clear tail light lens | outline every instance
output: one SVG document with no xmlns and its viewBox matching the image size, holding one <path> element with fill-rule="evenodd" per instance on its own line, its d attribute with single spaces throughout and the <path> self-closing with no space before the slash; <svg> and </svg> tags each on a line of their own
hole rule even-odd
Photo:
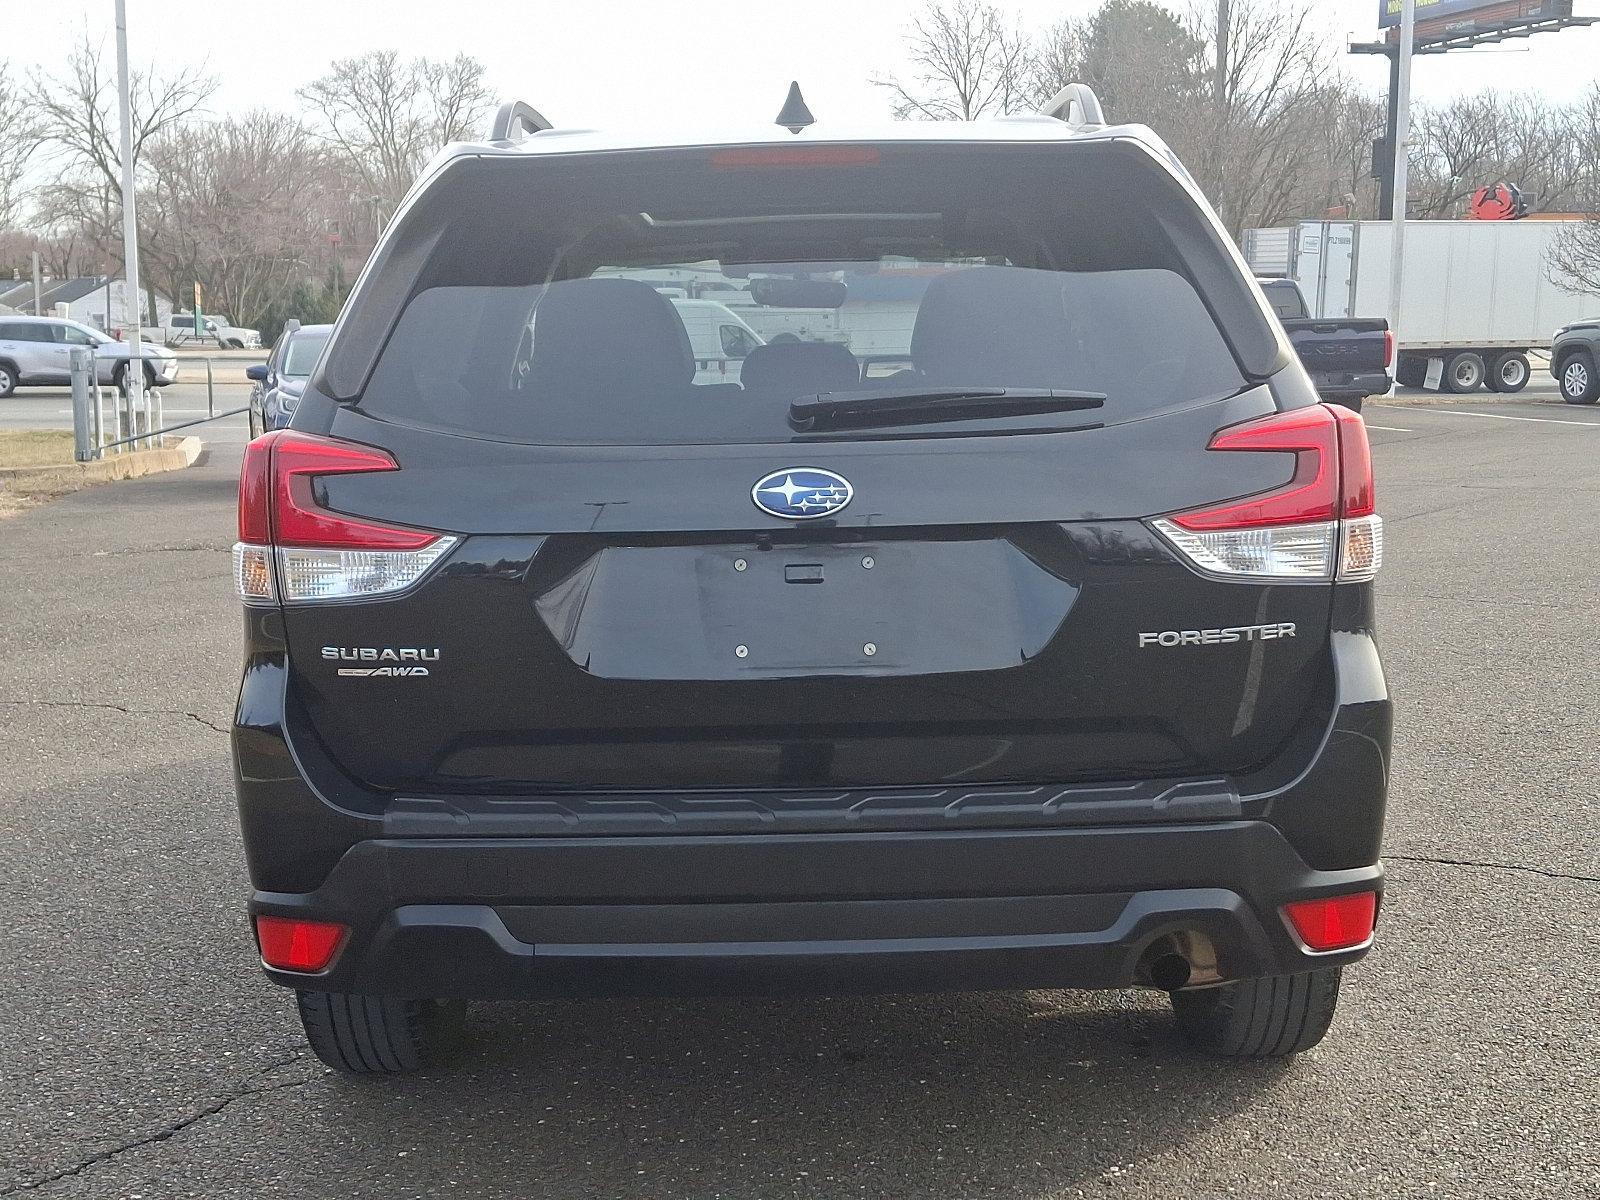
<svg viewBox="0 0 1600 1200">
<path fill-rule="evenodd" d="M 1279 489 L 1208 508 L 1170 515 L 1150 524 L 1199 571 L 1224 578 L 1356 582 L 1373 579 L 1383 560 L 1382 520 L 1375 515 L 1375 494 L 1369 444 L 1361 417 L 1351 410 L 1322 404 L 1259 418 L 1218 432 L 1207 449 L 1216 451 L 1293 453 L 1296 463 L 1290 480 Z"/>
<path fill-rule="evenodd" d="M 246 448 L 239 492 L 239 542 L 234 548 L 235 576 L 241 598 L 248 604 L 290 603 L 357 599 L 396 593 L 415 584 L 456 545 L 457 539 L 431 531 L 377 523 L 340 514 L 322 506 L 316 494 L 315 481 L 320 476 L 399 469 L 393 458 L 379 449 L 283 429 L 256 438 Z"/>
<path fill-rule="evenodd" d="M 412 551 L 330 549 L 284 547 L 277 550 L 283 598 L 287 602 L 362 598 L 400 591 L 417 582 L 455 543 L 454 537 L 440 537 L 426 548 Z"/>
<path fill-rule="evenodd" d="M 234 576 L 240 596 L 246 603 L 273 603 L 276 599 L 276 592 L 272 549 L 268 547 L 239 542 L 234 545 L 233 552 Z"/>
<path fill-rule="evenodd" d="M 1338 522 L 1319 522 L 1297 525 L 1200 532 L 1191 532 L 1168 520 L 1156 520 L 1153 525 L 1200 569 L 1217 575 L 1319 580 L 1328 579 L 1338 537 Z"/>
</svg>

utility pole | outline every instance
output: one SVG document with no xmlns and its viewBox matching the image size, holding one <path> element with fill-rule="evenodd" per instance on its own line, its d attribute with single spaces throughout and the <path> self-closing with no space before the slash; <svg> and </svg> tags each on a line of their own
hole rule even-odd
<svg viewBox="0 0 1600 1200">
<path fill-rule="evenodd" d="M 131 307 L 133 316 L 128 330 L 129 360 L 124 376 L 126 392 L 125 404 L 130 428 L 123 436 L 132 436 L 141 431 L 134 428 L 144 410 L 144 382 L 136 210 L 128 44 L 125 0 L 115 0 L 116 43 L 120 126 L 121 188 L 125 272 L 126 306 Z M 149 428 L 147 415 L 145 431 Z"/>
<path fill-rule="evenodd" d="M 1403 277 L 1408 188 L 1408 144 L 1410 132 L 1410 101 L 1412 62 L 1414 46 L 1416 0 L 1403 0 L 1401 28 L 1397 59 L 1396 88 L 1393 95 L 1394 161 L 1393 222 L 1389 317 L 1390 328 L 1398 342 L 1401 337 Z"/>
<path fill-rule="evenodd" d="M 41 260 L 39 251 L 33 251 L 31 256 L 32 264 L 33 291 L 34 299 L 33 307 L 35 316 L 42 316 L 42 293 Z"/>
</svg>

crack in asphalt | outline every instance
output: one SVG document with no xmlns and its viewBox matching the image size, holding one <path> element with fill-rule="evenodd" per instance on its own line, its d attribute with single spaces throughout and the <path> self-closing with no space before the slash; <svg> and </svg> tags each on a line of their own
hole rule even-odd
<svg viewBox="0 0 1600 1200">
<path fill-rule="evenodd" d="M 1534 874 L 1550 879 L 1594 883 L 1600 884 L 1600 877 L 1553 871 L 1528 865 L 1456 859 L 1418 855 L 1385 853 L 1383 857 L 1385 861 L 1395 861 Z"/>
<path fill-rule="evenodd" d="M 112 702 L 22 699 L 0 699 L 0 705 L 26 707 L 76 708 L 118 712 L 128 715 L 155 716 L 175 716 L 186 717 L 218 733 L 229 734 L 230 730 L 198 714 L 187 710 L 157 709 L 140 709 Z"/>
<path fill-rule="evenodd" d="M 78 1175 L 84 1171 L 132 1150 L 167 1141 L 189 1127 L 219 1114 L 243 1098 L 304 1086 L 315 1081 L 316 1076 L 253 1086 L 252 1081 L 304 1060 L 304 1052 L 298 1052 L 259 1068 L 248 1075 L 234 1091 L 149 1134 L 107 1148 L 68 1166 L 33 1180 L 28 1180 L 0 1189 L 0 1197 L 26 1192 Z"/>
</svg>

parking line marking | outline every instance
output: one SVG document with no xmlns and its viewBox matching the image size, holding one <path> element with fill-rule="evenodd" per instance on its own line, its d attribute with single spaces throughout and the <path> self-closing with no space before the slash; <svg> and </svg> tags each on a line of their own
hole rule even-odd
<svg viewBox="0 0 1600 1200">
<path fill-rule="evenodd" d="M 1594 428 L 1600 428 L 1600 422 L 1590 422 L 1544 418 L 1534 418 L 1501 414 L 1481 413 L 1444 409 L 1418 409 L 1431 415 L 1449 415 L 1537 423 L 1543 423 Z"/>
<path fill-rule="evenodd" d="M 1369 429 L 1382 431 L 1401 432 L 1413 432 L 1414 430 L 1397 427 L 1393 427 L 1371 424 L 1370 422 L 1365 426 Z"/>
</svg>

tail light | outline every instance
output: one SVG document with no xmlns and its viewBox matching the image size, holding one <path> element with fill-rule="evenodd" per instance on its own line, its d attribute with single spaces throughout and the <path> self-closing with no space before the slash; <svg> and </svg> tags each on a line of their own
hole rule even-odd
<svg viewBox="0 0 1600 1200">
<path fill-rule="evenodd" d="M 1395 334 L 1392 330 L 1386 330 L 1384 336 L 1385 354 L 1384 363 L 1385 369 L 1393 366 L 1395 362 L 1396 341 Z"/>
<path fill-rule="evenodd" d="M 1295 902 L 1284 907 L 1283 914 L 1304 948 L 1311 953 L 1323 954 L 1360 948 L 1373 940 L 1377 910 L 1377 895 L 1372 890 L 1342 895 Z"/>
<path fill-rule="evenodd" d="M 348 932 L 346 926 L 337 923 L 261 915 L 255 918 L 258 946 L 263 960 L 268 966 L 282 970 L 309 973 L 324 971 L 332 961 Z"/>
<path fill-rule="evenodd" d="M 321 476 L 399 469 L 393 458 L 379 449 L 284 429 L 265 434 L 246 446 L 239 490 L 239 540 L 234 549 L 235 577 L 242 600 L 252 604 L 356 599 L 394 593 L 413 585 L 454 546 L 457 539 L 430 531 L 377 523 L 335 513 L 318 501 L 315 481 Z"/>
<path fill-rule="evenodd" d="M 1382 564 L 1382 519 L 1375 515 L 1375 492 L 1369 444 L 1361 417 L 1348 409 L 1323 404 L 1262 417 L 1218 432 L 1207 448 L 1214 451 L 1294 453 L 1295 469 L 1290 481 L 1274 491 L 1155 520 L 1152 525 L 1199 570 L 1226 578 L 1357 582 L 1373 578 Z"/>
</svg>

